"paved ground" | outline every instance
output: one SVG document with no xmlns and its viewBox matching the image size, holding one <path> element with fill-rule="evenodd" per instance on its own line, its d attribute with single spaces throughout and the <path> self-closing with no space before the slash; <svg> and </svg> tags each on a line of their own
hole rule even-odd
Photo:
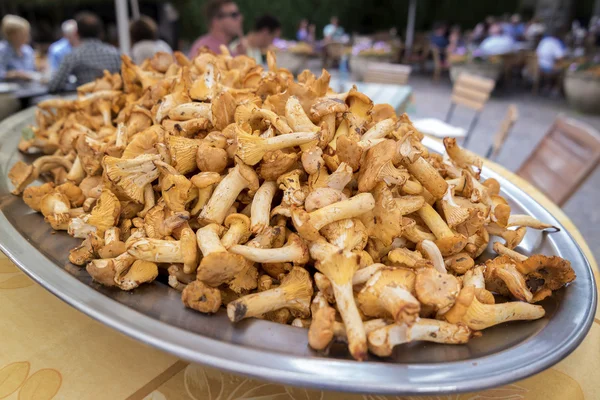
<svg viewBox="0 0 600 400">
<path fill-rule="evenodd" d="M 557 115 L 563 113 L 583 121 L 600 130 L 600 116 L 592 117 L 579 114 L 570 110 L 564 99 L 533 96 L 527 90 L 514 87 L 494 94 L 483 111 L 479 123 L 474 133 L 468 148 L 480 154 L 485 154 L 500 123 L 506 112 L 508 105 L 512 103 L 516 105 L 519 111 L 519 119 L 505 144 L 501 153 L 496 161 L 512 171 L 516 170 L 541 140 Z M 600 195 L 600 167 L 591 176 L 562 208 L 580 230 L 593 252 L 597 260 L 600 260 L 600 208 L 597 200 Z M 432 82 L 430 75 L 417 75 L 410 76 L 410 84 L 414 90 L 414 105 L 407 110 L 411 116 L 416 118 L 429 117 L 444 118 L 448 109 L 451 89 L 450 81 L 446 80 L 436 84 Z M 457 109 L 451 122 L 457 126 L 468 127 L 472 114 L 471 110 Z"/>
</svg>

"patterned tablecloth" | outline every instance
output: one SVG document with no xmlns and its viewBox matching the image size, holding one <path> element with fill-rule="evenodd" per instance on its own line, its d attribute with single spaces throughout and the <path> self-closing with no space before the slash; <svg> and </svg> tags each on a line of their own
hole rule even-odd
<svg viewBox="0 0 600 400">
<path fill-rule="evenodd" d="M 90 399 L 215 400 L 251 399 L 256 400 L 352 400 L 356 399 L 371 400 L 404 399 L 395 396 L 356 395 L 300 389 L 236 376 L 213 369 L 189 363 L 133 340 L 95 321 L 65 304 L 28 278 L 0 253 L 0 399 L 37 400 L 64 399 Z M 501 399 L 512 400 L 525 399 L 572 400 L 600 398 L 600 313 L 596 313 L 595 321 L 587 337 L 577 350 L 557 365 L 537 375 L 510 385 L 470 394 L 431 397 L 427 399 L 467 400 Z M 579 243 L 591 263 L 598 279 L 598 269 L 589 248 L 577 229 L 561 210 L 530 185 L 501 167 L 488 162 L 487 165 L 510 179 L 525 190 L 555 215 Z"/>
</svg>

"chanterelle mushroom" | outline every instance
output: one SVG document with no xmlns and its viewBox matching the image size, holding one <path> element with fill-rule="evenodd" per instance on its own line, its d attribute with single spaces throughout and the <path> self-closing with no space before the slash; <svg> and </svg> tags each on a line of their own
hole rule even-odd
<svg viewBox="0 0 600 400">
<path fill-rule="evenodd" d="M 228 318 L 233 322 L 237 322 L 245 318 L 258 316 L 265 313 L 283 308 L 288 308 L 302 317 L 308 317 L 310 314 L 310 303 L 313 292 L 312 285 L 309 274 L 305 269 L 298 267 L 294 267 L 283 279 L 278 287 L 261 292 L 244 296 L 228 304 L 227 309 Z"/>
<path fill-rule="evenodd" d="M 162 263 L 182 263 L 184 266 L 184 272 L 189 273 L 193 272 L 197 266 L 197 250 L 196 237 L 193 231 L 187 227 L 181 230 L 181 236 L 179 241 L 147 238 L 139 239 L 128 245 L 128 253 L 141 260 Z"/>
<path fill-rule="evenodd" d="M 365 315 L 372 317 L 378 317 L 391 318 L 397 322 L 404 322 L 411 326 L 417 320 L 420 309 L 420 302 L 414 297 L 415 273 L 410 270 L 398 268 L 393 270 L 381 270 L 371 277 L 357 296 L 357 300 L 359 308 Z"/>
<path fill-rule="evenodd" d="M 220 236 L 223 228 L 216 224 L 210 224 L 196 231 L 197 242 L 203 256 L 197 271 L 197 279 L 205 283 L 210 286 L 218 286 L 224 283 L 228 283 L 234 279 L 239 273 L 243 271 L 246 265 L 246 260 L 241 256 L 228 251 L 221 241 Z"/>
<path fill-rule="evenodd" d="M 346 327 L 349 345 L 349 350 L 353 357 L 358 360 L 364 360 L 367 355 L 367 349 L 366 336 L 363 324 L 354 299 L 352 288 L 352 277 L 358 268 L 359 264 L 359 257 L 357 254 L 341 250 L 334 246 L 323 241 L 319 241 L 312 244 L 310 248 L 311 256 L 317 260 L 315 267 L 330 280 L 333 288 L 334 294 L 339 311 Z"/>
<path fill-rule="evenodd" d="M 404 324 L 394 324 L 375 330 L 369 334 L 368 338 L 369 350 L 378 356 L 383 357 L 391 356 L 394 347 L 400 344 L 416 341 L 427 341 L 448 344 L 460 344 L 467 343 L 472 336 L 472 332 L 467 326 L 452 324 L 447 322 L 424 318 L 417 321 L 411 326 Z"/>
</svg>

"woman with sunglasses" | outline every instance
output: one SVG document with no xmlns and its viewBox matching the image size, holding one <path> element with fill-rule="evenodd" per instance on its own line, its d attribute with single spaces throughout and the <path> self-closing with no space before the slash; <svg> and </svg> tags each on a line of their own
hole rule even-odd
<svg viewBox="0 0 600 400">
<path fill-rule="evenodd" d="M 214 0 L 208 2 L 206 6 L 205 11 L 209 32 L 195 41 L 189 53 L 189 58 L 194 58 L 202 47 L 206 47 L 210 50 L 216 53 L 220 53 L 220 46 L 223 45 L 227 46 L 234 38 L 243 36 L 243 30 L 242 26 L 243 18 L 236 3 L 230 0 Z"/>
</svg>

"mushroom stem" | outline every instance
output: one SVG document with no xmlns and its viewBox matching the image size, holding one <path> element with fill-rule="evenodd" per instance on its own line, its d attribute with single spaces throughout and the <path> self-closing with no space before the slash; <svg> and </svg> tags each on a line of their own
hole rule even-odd
<svg viewBox="0 0 600 400">
<path fill-rule="evenodd" d="M 210 224 L 206 226 L 197 230 L 196 235 L 197 243 L 203 256 L 205 257 L 212 253 L 223 252 L 227 252 L 227 249 L 223 245 L 219 236 L 222 233 L 223 229 L 220 225 L 216 224 Z"/>
<path fill-rule="evenodd" d="M 434 167 L 422 157 L 420 157 L 412 163 L 406 161 L 404 164 L 410 174 L 414 176 L 422 185 L 426 189 L 437 199 L 441 199 L 444 195 L 447 189 L 448 184 Z"/>
<path fill-rule="evenodd" d="M 370 193 L 360 193 L 348 199 L 334 203 L 309 213 L 310 221 L 315 229 L 319 230 L 326 225 L 330 223 L 344 219 L 356 217 L 368 211 L 372 210 L 375 206 L 373 195 Z"/>
<path fill-rule="evenodd" d="M 266 263 L 270 263 L 293 262 L 297 264 L 306 264 L 309 260 L 309 256 L 308 249 L 303 239 L 294 234 L 290 234 L 286 246 L 279 248 L 257 248 L 249 246 L 239 245 L 233 246 L 229 249 L 231 253 L 242 255 L 247 259 L 255 262 Z"/>
<path fill-rule="evenodd" d="M 179 241 L 144 238 L 133 242 L 128 245 L 128 253 L 143 261 L 149 261 L 157 263 L 184 263 L 184 273 L 191 273 L 197 268 L 197 251 L 196 238 L 193 231 L 187 227 L 181 230 L 181 237 Z"/>
<path fill-rule="evenodd" d="M 422 249 L 426 252 L 428 257 L 433 264 L 434 268 L 441 273 L 447 273 L 446 267 L 441 253 L 439 249 L 435 244 L 435 243 L 429 240 L 423 240 L 421 243 Z"/>
<path fill-rule="evenodd" d="M 511 214 L 508 219 L 508 227 L 519 226 L 530 227 L 530 228 L 543 230 L 548 229 L 552 229 L 556 232 L 560 231 L 560 228 L 556 226 L 542 222 L 533 217 L 528 215 L 516 214 Z"/>
<path fill-rule="evenodd" d="M 251 207 L 251 231 L 256 234 L 260 233 L 268 226 L 270 222 L 271 204 L 277 190 L 277 184 L 273 181 L 265 181 L 257 191 L 253 199 Z"/>
<path fill-rule="evenodd" d="M 236 153 L 245 164 L 252 165 L 259 163 L 267 152 L 296 146 L 308 143 L 318 138 L 318 132 L 297 132 L 289 133 L 265 139 L 260 137 L 249 134 L 238 128 L 237 137 L 238 148 Z"/>
<path fill-rule="evenodd" d="M 209 223 L 215 223 L 222 224 L 226 216 L 229 209 L 234 203 L 241 191 L 248 187 L 251 183 L 250 179 L 244 175 L 246 171 L 242 171 L 241 165 L 237 164 L 218 184 L 208 202 L 200 213 L 199 220 Z M 255 176 L 250 178 L 257 178 Z M 245 166 L 243 168 L 249 168 Z"/>
<path fill-rule="evenodd" d="M 363 134 L 361 138 L 361 141 L 376 139 L 381 139 L 386 137 L 393 130 L 395 123 L 394 119 L 390 118 L 378 122 Z"/>
<path fill-rule="evenodd" d="M 471 336 L 471 332 L 469 328 L 463 326 L 451 324 L 447 322 L 430 319 L 421 319 L 411 326 L 404 324 L 395 324 L 389 325 L 371 332 L 368 336 L 369 350 L 376 355 L 382 357 L 386 357 L 391 355 L 394 347 L 397 345 L 414 341 L 428 341 L 449 344 L 462 344 L 468 342 Z"/>
<path fill-rule="evenodd" d="M 494 242 L 493 247 L 494 251 L 500 255 L 503 256 L 507 256 L 514 260 L 522 262 L 528 259 L 528 257 L 514 250 L 510 249 L 501 243 L 499 242 Z"/>
</svg>

